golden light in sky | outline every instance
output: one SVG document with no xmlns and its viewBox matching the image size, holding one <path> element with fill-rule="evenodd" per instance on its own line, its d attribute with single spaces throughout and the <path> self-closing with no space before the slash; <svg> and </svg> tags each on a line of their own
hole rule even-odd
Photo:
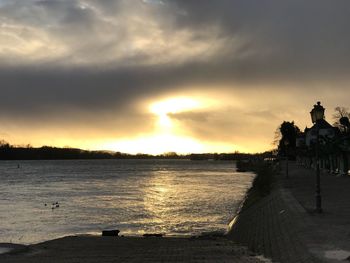
<svg viewBox="0 0 350 263">
<path fill-rule="evenodd" d="M 154 103 L 150 105 L 150 111 L 158 116 L 159 119 L 158 122 L 160 128 L 170 128 L 174 125 L 173 124 L 169 116 L 167 115 L 170 113 L 177 113 L 192 110 L 200 107 L 200 105 L 201 105 L 199 101 L 191 98 L 183 97 L 175 97 L 177 98 L 172 98 L 157 102 Z"/>
<path fill-rule="evenodd" d="M 168 134 L 170 135 L 155 134 L 153 135 L 147 135 L 143 137 L 127 139 L 110 143 L 106 143 L 103 148 L 124 152 L 136 154 L 138 153 L 159 154 L 170 152 L 184 153 L 199 152 L 203 152 L 203 146 L 197 141 L 191 138 L 182 137 L 174 135 Z"/>
<path fill-rule="evenodd" d="M 203 8 L 195 1 L 160 1 L 156 0 L 134 1 L 99 1 L 87 0 L 65 1 L 24 1 L 0 0 L 0 63 L 1 85 L 0 108 L 0 138 L 14 145 L 72 147 L 90 150 L 109 150 L 130 153 L 161 153 L 165 151 L 192 152 L 259 152 L 271 149 L 275 130 L 284 121 L 294 121 L 302 129 L 310 124 L 309 115 L 310 107 L 320 99 L 327 109 L 328 120 L 332 121 L 332 112 L 336 106 L 350 107 L 347 95 L 349 85 L 348 60 L 350 38 L 348 32 L 350 2 L 341 7 L 329 2 L 315 11 L 314 3 L 304 3 L 299 6 L 293 1 L 277 1 L 271 7 L 268 17 L 260 5 L 246 5 L 244 1 L 206 1 Z M 303 16 L 304 22 L 311 18 L 307 27 L 300 26 L 300 19 L 280 19 L 287 9 L 291 18 Z"/>
<path fill-rule="evenodd" d="M 156 120 L 155 127 L 152 133 L 145 134 L 132 138 L 126 138 L 111 142 L 107 142 L 103 144 L 103 149 L 116 150 L 134 154 L 139 153 L 160 154 L 168 152 L 185 153 L 218 152 L 232 152 L 233 148 L 232 144 L 221 144 L 210 142 L 206 142 L 184 134 L 184 129 L 187 127 L 180 127 L 178 123 L 171 118 L 170 114 L 175 114 L 185 112 L 193 112 L 213 106 L 216 102 L 203 97 L 183 97 L 171 97 L 155 101 L 148 104 L 148 111 L 156 116 Z"/>
<path fill-rule="evenodd" d="M 186 97 L 174 97 L 151 103 L 148 108 L 149 112 L 157 116 L 157 122 L 155 126 L 156 128 L 152 134 L 147 134 L 134 138 L 129 138 L 113 142 L 109 142 L 104 145 L 104 148 L 112 150 L 117 150 L 122 152 L 135 153 L 161 154 L 167 152 L 187 153 L 198 152 L 203 152 L 204 146 L 197 140 L 193 138 L 179 135 L 177 129 L 176 125 L 169 115 L 171 114 L 193 110 L 203 107 L 203 102 L 197 99 Z"/>
</svg>

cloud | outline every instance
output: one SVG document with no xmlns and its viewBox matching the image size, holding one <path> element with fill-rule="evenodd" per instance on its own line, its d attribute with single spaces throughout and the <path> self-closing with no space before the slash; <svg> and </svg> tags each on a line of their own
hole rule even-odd
<svg viewBox="0 0 350 263">
<path fill-rule="evenodd" d="M 96 123 L 107 134 L 111 127 L 121 126 L 118 136 L 130 130 L 136 133 L 136 129 L 151 131 L 153 125 L 147 125 L 153 118 L 140 106 L 143 102 L 168 95 L 182 93 L 186 94 L 194 90 L 202 92 L 203 96 L 217 92 L 222 98 L 235 96 L 244 102 L 246 109 L 224 110 L 210 109 L 204 112 L 188 112 L 171 115 L 172 119 L 178 122 L 186 133 L 203 138 L 211 138 L 236 141 L 254 129 L 253 120 L 266 126 L 265 137 L 281 118 L 292 117 L 296 111 L 293 107 L 293 102 L 301 108 L 313 103 L 318 99 L 327 99 L 331 107 L 348 103 L 343 96 L 349 84 L 348 70 L 350 66 L 350 37 L 348 33 L 350 2 L 343 0 L 332 2 L 325 0 L 302 1 L 298 0 L 277 1 L 185 0 L 19 0 L 1 0 L 0 5 L 0 119 L 15 123 L 41 120 L 52 125 L 60 123 Z M 289 105 L 284 115 L 270 113 L 283 111 L 285 105 Z"/>
<path fill-rule="evenodd" d="M 163 5 L 165 3 L 163 1 L 159 0 L 142 0 L 144 3 L 149 4 L 159 4 Z"/>
<path fill-rule="evenodd" d="M 206 0 L 199 1 L 145 1 L 130 0 L 126 1 L 92 1 L 64 0 L 18 1 L 6 1 L 0 9 L 2 24 L 2 55 L 9 60 L 17 57 L 19 63 L 48 61 L 57 65 L 96 65 L 111 64 L 114 68 L 126 65 L 184 63 L 203 62 L 213 66 L 220 62 L 232 71 L 247 72 L 254 76 L 265 75 L 269 77 L 276 72 L 287 77 L 294 72 L 302 73 L 305 69 L 314 74 L 319 70 L 334 70 L 344 72 L 343 67 L 348 66 L 349 44 L 350 38 L 347 33 L 347 16 L 350 6 L 347 1 L 339 1 L 335 4 L 325 0 L 304 2 L 304 1 L 231 1 L 223 0 L 214 2 Z"/>
<path fill-rule="evenodd" d="M 150 7 L 139 1 L 89 1 L 44 0 L 40 1 L 30 1 L 23 4 L 19 1 L 9 2 L 0 11 L 2 17 L 1 54 L 5 61 L 11 61 L 11 65 L 30 63 L 44 64 L 48 63 L 58 66 L 99 66 L 116 68 L 139 65 L 154 65 L 174 63 L 184 63 L 193 59 L 205 60 L 217 52 L 221 42 L 217 38 L 219 29 L 214 25 L 201 32 L 192 32 L 190 28 L 177 30 L 173 26 L 172 20 L 176 17 L 167 7 L 153 7 L 154 1 Z M 156 14 L 158 10 L 162 14 Z M 168 20 L 164 17 L 169 15 Z"/>
</svg>

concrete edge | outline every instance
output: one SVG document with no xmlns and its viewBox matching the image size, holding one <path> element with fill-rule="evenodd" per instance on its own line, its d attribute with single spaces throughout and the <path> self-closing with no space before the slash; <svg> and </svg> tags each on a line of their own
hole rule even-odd
<svg viewBox="0 0 350 263">
<path fill-rule="evenodd" d="M 8 251 L 0 254 L 0 258 L 3 255 L 16 254 L 26 252 L 29 250 L 29 246 L 20 244 L 6 243 L 0 243 L 0 248 L 8 249 Z"/>
</svg>

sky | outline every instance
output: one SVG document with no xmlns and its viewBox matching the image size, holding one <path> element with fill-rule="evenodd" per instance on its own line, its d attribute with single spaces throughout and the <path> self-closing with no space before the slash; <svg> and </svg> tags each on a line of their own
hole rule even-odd
<svg viewBox="0 0 350 263">
<path fill-rule="evenodd" d="M 350 2 L 346 0 L 283 0 L 113 0 L 0 0 L 0 138 L 14 144 L 40 146 L 45 145 L 78 147 L 86 149 L 102 149 L 134 153 L 159 153 L 173 151 L 180 153 L 197 152 L 259 152 L 271 149 L 275 130 L 284 121 L 294 121 L 302 129 L 311 125 L 309 113 L 316 101 L 321 101 L 326 109 L 327 120 L 331 122 L 335 106 L 349 107 L 350 57 Z"/>
</svg>

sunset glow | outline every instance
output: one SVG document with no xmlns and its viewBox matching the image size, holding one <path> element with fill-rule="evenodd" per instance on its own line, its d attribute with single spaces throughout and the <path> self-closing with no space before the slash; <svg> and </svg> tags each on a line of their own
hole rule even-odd
<svg viewBox="0 0 350 263">
<path fill-rule="evenodd" d="M 175 113 L 183 111 L 192 110 L 197 108 L 201 105 L 199 101 L 197 100 L 185 97 L 180 97 L 178 98 L 172 98 L 168 99 L 158 102 L 153 103 L 150 107 L 150 111 L 155 114 L 158 115 L 162 115 L 170 113 Z"/>
<path fill-rule="evenodd" d="M 350 0 L 252 0 L 0 0 L 0 162 L 0 263 L 33 262 L 150 262 L 263 262 L 329 261 L 335 249 L 346 251 L 338 258 L 343 262 L 350 258 L 350 235 L 348 223 L 350 193 L 343 182 L 350 176 Z M 302 225 L 303 217 L 313 224 Z"/>
<path fill-rule="evenodd" d="M 262 0 L 250 5 L 243 1 L 162 1 L 116 0 L 106 1 L 84 0 L 69 1 L 33 0 L 22 1 L 0 0 L 0 71 L 1 79 L 0 114 L 0 139 L 14 145 L 51 146 L 120 151 L 130 153 L 139 152 L 150 153 L 166 151 L 195 152 L 220 151 L 240 151 L 259 152 L 273 148 L 274 131 L 286 119 L 303 128 L 311 125 L 309 118 L 310 106 L 318 100 L 322 101 L 327 109 L 326 116 L 331 123 L 335 106 L 350 107 L 347 96 L 350 80 L 348 72 L 350 38 L 348 32 L 348 2 L 341 8 L 336 4 L 324 3 L 316 11 L 314 3 L 296 3 L 291 0 L 271 3 L 267 13 Z M 297 17 L 301 19 L 283 19 L 287 9 L 289 18 Z M 300 22 L 307 23 L 307 27 L 301 26 Z"/>
<path fill-rule="evenodd" d="M 162 154 L 168 152 L 186 153 L 197 152 L 203 152 L 204 148 L 201 143 L 191 138 L 181 137 L 175 135 L 167 134 L 163 135 L 157 135 L 146 137 L 127 139 L 115 142 L 110 143 L 106 143 L 102 148 L 109 149 L 114 151 L 117 149 L 122 152 L 125 152 L 135 154 L 139 153 L 158 154 Z"/>
<path fill-rule="evenodd" d="M 152 113 L 158 116 L 158 123 L 160 128 L 170 129 L 173 125 L 172 121 L 168 115 L 170 113 L 176 113 L 184 111 L 192 110 L 198 108 L 200 105 L 199 101 L 189 98 L 183 97 L 179 97 L 177 98 L 172 98 L 157 102 L 151 104 L 150 109 L 151 113 Z"/>
<path fill-rule="evenodd" d="M 187 153 L 199 153 L 206 150 L 204 144 L 194 138 L 188 137 L 178 134 L 176 125 L 169 115 L 193 110 L 203 107 L 200 101 L 189 97 L 174 97 L 151 103 L 148 110 L 157 117 L 155 125 L 155 129 L 152 134 L 139 137 L 122 140 L 115 142 L 107 143 L 103 146 L 105 149 L 116 150 L 135 154 L 139 153 L 158 154 L 169 152 L 174 152 L 182 154 Z"/>
</svg>

